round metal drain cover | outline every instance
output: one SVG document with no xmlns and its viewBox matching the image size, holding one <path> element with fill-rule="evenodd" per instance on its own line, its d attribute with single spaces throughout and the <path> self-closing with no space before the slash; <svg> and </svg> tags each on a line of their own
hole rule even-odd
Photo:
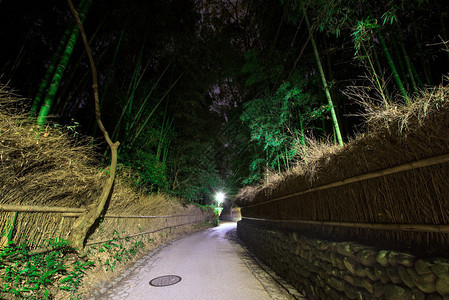
<svg viewBox="0 0 449 300">
<path fill-rule="evenodd" d="M 151 286 L 160 287 L 173 285 L 180 282 L 183 279 L 179 276 L 175 275 L 164 275 L 166 276 L 162 276 L 152 279 L 149 283 Z"/>
</svg>

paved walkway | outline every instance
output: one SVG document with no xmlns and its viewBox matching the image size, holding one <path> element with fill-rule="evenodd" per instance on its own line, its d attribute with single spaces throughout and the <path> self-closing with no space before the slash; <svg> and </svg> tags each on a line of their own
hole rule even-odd
<svg viewBox="0 0 449 300">
<path fill-rule="evenodd" d="M 298 293 L 287 286 L 282 286 L 269 274 L 262 269 L 235 240 L 236 223 L 225 223 L 217 227 L 198 232 L 170 243 L 155 254 L 147 256 L 137 262 L 132 271 L 121 276 L 121 280 L 108 290 L 102 290 L 103 294 L 97 295 L 96 299 L 126 299 L 130 300 L 147 299 L 169 300 L 184 299 L 190 300 L 213 299 L 255 299 L 259 300 L 270 299 L 293 299 L 298 298 Z M 162 287 L 155 287 L 148 284 L 152 279 L 165 275 L 176 275 L 182 278 L 178 284 Z M 291 294 L 287 292 L 286 288 L 290 290 Z"/>
</svg>

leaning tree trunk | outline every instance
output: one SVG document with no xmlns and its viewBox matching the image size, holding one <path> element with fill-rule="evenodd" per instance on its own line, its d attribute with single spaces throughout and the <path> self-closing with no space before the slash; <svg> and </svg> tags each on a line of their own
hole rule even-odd
<svg viewBox="0 0 449 300">
<path fill-rule="evenodd" d="M 111 156 L 110 175 L 102 192 L 97 205 L 88 210 L 77 219 L 72 227 L 68 238 L 72 246 L 76 248 L 78 251 L 82 251 L 88 232 L 103 212 L 110 198 L 115 179 L 117 162 L 117 151 L 120 144 L 118 141 L 113 143 L 103 125 L 101 118 L 101 114 L 99 104 L 98 86 L 97 73 L 93 58 L 81 20 L 71 1 L 72 0 L 67 0 L 71 10 L 79 27 L 92 70 L 93 86 L 95 102 L 95 113 L 98 126 L 102 132 L 111 150 Z"/>
<path fill-rule="evenodd" d="M 340 146 L 343 146 L 343 142 L 339 126 L 338 121 L 333 103 L 330 93 L 329 89 L 323 69 L 320 59 L 316 44 L 313 36 L 313 32 L 311 28 L 307 14 L 306 9 L 303 7 L 304 16 L 309 33 L 310 40 L 312 45 L 315 57 L 318 67 L 323 86 L 328 102 L 329 107 L 330 107 L 333 124 L 334 129 L 336 134 L 337 140 Z"/>
</svg>

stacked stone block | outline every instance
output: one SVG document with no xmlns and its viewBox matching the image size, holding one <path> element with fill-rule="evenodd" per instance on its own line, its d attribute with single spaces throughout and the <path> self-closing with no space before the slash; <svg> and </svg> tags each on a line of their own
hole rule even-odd
<svg viewBox="0 0 449 300">
<path fill-rule="evenodd" d="M 427 300 L 449 300 L 449 260 L 441 259 L 420 259 L 411 254 L 389 250 L 380 250 L 353 242 L 337 242 L 303 237 L 297 232 L 287 232 L 279 230 L 267 229 L 249 224 L 243 220 L 238 223 L 238 235 L 254 254 L 266 263 L 279 275 L 289 282 L 310 299 L 373 299 L 406 300 L 412 299 Z"/>
</svg>

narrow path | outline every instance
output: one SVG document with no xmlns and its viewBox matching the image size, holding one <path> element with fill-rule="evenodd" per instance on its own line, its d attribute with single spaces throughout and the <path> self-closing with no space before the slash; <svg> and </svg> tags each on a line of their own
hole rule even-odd
<svg viewBox="0 0 449 300">
<path fill-rule="evenodd" d="M 240 245 L 234 241 L 236 228 L 236 223 L 225 223 L 217 227 L 201 231 L 175 241 L 171 243 L 152 256 L 148 256 L 136 263 L 135 269 L 96 299 L 126 299 L 130 300 L 147 299 L 185 299 L 189 300 L 214 299 L 256 299 L 260 300 L 269 299 L 295 299 L 253 260 L 248 256 Z M 180 282 L 169 286 L 155 287 L 148 284 L 152 279 L 165 275 L 176 275 L 182 278 Z"/>
</svg>

